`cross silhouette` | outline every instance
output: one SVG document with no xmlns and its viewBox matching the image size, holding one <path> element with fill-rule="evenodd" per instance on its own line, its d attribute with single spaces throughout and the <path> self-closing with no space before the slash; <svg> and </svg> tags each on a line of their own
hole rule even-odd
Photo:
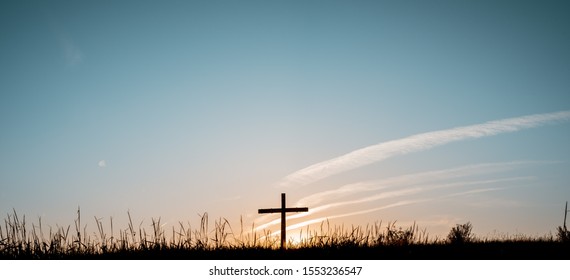
<svg viewBox="0 0 570 280">
<path fill-rule="evenodd" d="M 286 208 L 286 197 L 285 193 L 281 193 L 281 208 L 276 208 L 258 209 L 258 214 L 271 213 L 281 213 L 281 249 L 284 250 L 286 245 L 286 212 L 308 212 L 308 207 L 306 207 Z"/>
</svg>

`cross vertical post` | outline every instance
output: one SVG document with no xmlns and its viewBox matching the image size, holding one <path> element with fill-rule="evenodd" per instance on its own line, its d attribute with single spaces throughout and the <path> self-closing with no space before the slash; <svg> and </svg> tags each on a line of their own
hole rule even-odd
<svg viewBox="0 0 570 280">
<path fill-rule="evenodd" d="M 258 214 L 271 213 L 281 213 L 281 249 L 284 250 L 286 249 L 286 212 L 308 212 L 308 207 L 304 207 L 286 208 L 286 194 L 282 192 L 281 197 L 281 208 L 276 208 L 258 209 Z"/>
<path fill-rule="evenodd" d="M 286 208 L 286 198 L 285 193 L 281 193 L 281 234 L 280 232 L 281 238 L 281 248 L 283 249 L 285 248 L 284 244 L 286 244 L 286 212 L 284 211 Z"/>
<path fill-rule="evenodd" d="M 566 215 L 568 215 L 568 201 L 566 201 L 566 207 L 564 207 L 564 230 L 566 230 Z"/>
</svg>

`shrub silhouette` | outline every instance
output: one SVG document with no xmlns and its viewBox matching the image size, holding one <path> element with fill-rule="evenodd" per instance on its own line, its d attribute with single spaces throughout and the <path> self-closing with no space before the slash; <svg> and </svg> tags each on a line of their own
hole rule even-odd
<svg viewBox="0 0 570 280">
<path fill-rule="evenodd" d="M 473 241 L 473 235 L 471 231 L 472 229 L 472 223 L 468 222 L 464 224 L 458 224 L 451 229 L 447 237 L 449 243 L 454 244 L 461 244 L 468 243 Z"/>
<path fill-rule="evenodd" d="M 396 228 L 395 222 L 388 224 L 385 235 L 383 235 L 384 239 L 384 243 L 387 245 L 393 245 L 400 246 L 413 244 L 417 230 L 415 223 L 410 227 L 404 230 L 402 227 Z"/>
<path fill-rule="evenodd" d="M 566 227 L 557 226 L 557 235 L 558 241 L 566 243 L 570 242 L 570 231 L 568 231 Z"/>
</svg>

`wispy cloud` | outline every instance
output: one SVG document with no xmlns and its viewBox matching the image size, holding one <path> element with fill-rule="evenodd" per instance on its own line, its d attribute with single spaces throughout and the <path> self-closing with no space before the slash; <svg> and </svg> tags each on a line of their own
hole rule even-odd
<svg viewBox="0 0 570 280">
<path fill-rule="evenodd" d="M 334 199 L 362 192 L 376 191 L 381 189 L 401 187 L 415 185 L 421 183 L 425 183 L 459 178 L 482 174 L 488 174 L 502 172 L 511 170 L 522 165 L 548 163 L 544 161 L 514 161 L 510 162 L 487 163 L 463 166 L 454 168 L 431 171 L 409 174 L 377 180 L 359 182 L 348 184 L 336 189 L 319 192 L 300 199 L 296 204 L 298 206 L 314 206 L 326 200 Z"/>
<path fill-rule="evenodd" d="M 470 181 L 463 181 L 450 183 L 430 184 L 416 184 L 409 188 L 408 188 L 385 192 L 367 196 L 362 198 L 331 203 L 315 207 L 310 209 L 310 212 L 301 213 L 289 216 L 288 221 L 308 216 L 317 214 L 326 210 L 352 205 L 356 205 L 380 200 L 384 199 L 395 198 L 433 191 L 437 189 L 460 187 L 477 186 L 500 183 L 527 180 L 534 179 L 534 177 L 526 176 L 524 177 L 517 177 Z M 477 189 L 465 191 L 442 196 L 441 199 L 478 193 L 486 192 L 494 190 L 499 190 L 502 188 L 479 188 Z M 256 228 L 257 231 L 279 223 L 280 219 L 274 219 L 274 220 L 261 225 Z M 354 212 L 355 213 L 363 214 L 384 209 L 382 206 L 372 211 L 367 210 Z M 343 215 L 338 215 L 334 216 L 328 216 L 328 218 L 333 217 L 346 217 Z"/>
<path fill-rule="evenodd" d="M 485 123 L 430 132 L 413 135 L 408 137 L 381 143 L 356 150 L 342 156 L 315 164 L 295 172 L 285 177 L 277 186 L 282 187 L 290 187 L 303 186 L 342 172 L 351 170 L 396 156 L 429 149 L 434 147 L 461 140 L 491 136 L 503 133 L 512 132 L 521 130 L 559 122 L 564 122 L 570 120 L 570 111 L 561 111 L 552 113 L 530 115 L 487 122 Z"/>
<path fill-rule="evenodd" d="M 459 187 L 463 187 L 477 185 L 491 184 L 533 179 L 535 177 L 514 177 L 512 178 L 507 178 L 487 180 L 469 181 L 464 181 L 451 183 L 439 184 L 421 185 L 406 189 L 387 192 L 380 193 L 375 195 L 371 195 L 358 199 L 332 203 L 320 206 L 315 208 L 311 211 L 313 214 L 319 212 L 333 208 L 349 205 L 366 203 L 382 199 L 393 198 L 408 195 L 416 194 L 422 192 L 445 188 Z M 478 190 L 472 190 L 475 194 Z"/>
<path fill-rule="evenodd" d="M 287 227 L 286 230 L 291 230 L 307 226 L 313 224 L 322 222 L 328 220 L 366 214 L 400 206 L 404 206 L 437 200 L 452 197 L 462 196 L 477 193 L 481 193 L 500 190 L 505 188 L 486 188 L 482 189 L 475 190 L 456 193 L 448 195 L 438 198 L 431 198 L 399 201 L 395 203 L 373 208 L 357 211 L 341 214 L 328 216 L 314 219 L 292 225 Z"/>
<path fill-rule="evenodd" d="M 306 212 L 292 215 L 287 218 L 289 221 L 295 219 L 301 218 L 306 216 L 313 215 L 326 210 L 337 207 L 353 204 L 359 204 L 381 199 L 399 197 L 399 196 L 408 195 L 414 194 L 420 192 L 422 189 L 418 187 L 411 189 L 400 190 L 383 193 L 377 195 L 355 200 L 347 201 L 340 202 L 323 205 L 313 208 L 311 208 L 309 212 Z M 256 230 L 260 230 L 279 223 L 281 219 L 275 219 L 271 221 L 261 225 L 256 228 Z"/>
<path fill-rule="evenodd" d="M 297 201 L 294 205 L 301 207 L 310 207 L 310 212 L 299 213 L 289 216 L 287 220 L 292 220 L 316 214 L 323 210 L 350 204 L 364 203 L 375 199 L 394 198 L 403 195 L 411 195 L 418 192 L 418 187 L 422 187 L 423 190 L 430 189 L 448 187 L 464 187 L 472 185 L 485 183 L 487 184 L 525 179 L 531 179 L 534 177 L 519 177 L 498 179 L 482 180 L 466 180 L 466 178 L 483 174 L 488 175 L 496 173 L 505 172 L 518 168 L 530 165 L 559 163 L 556 161 L 513 161 L 509 162 L 484 163 L 416 173 L 412 173 L 383 179 L 358 182 L 345 185 L 333 190 L 329 190 L 315 193 L 307 196 Z M 281 219 L 271 219 L 267 216 L 262 216 L 255 221 L 259 225 L 256 230 L 263 229 L 278 224 Z M 361 200 L 357 199 L 341 202 L 337 202 L 322 204 L 329 201 L 341 199 L 348 196 L 361 195 L 367 195 Z M 448 181 L 458 179 L 462 179 L 462 181 L 451 183 Z M 380 194 L 374 194 L 379 191 L 384 191 Z M 394 191 L 390 191 L 390 189 L 401 189 Z M 400 190 L 407 187 L 408 189 Z"/>
<path fill-rule="evenodd" d="M 468 180 L 469 177 L 483 175 L 487 176 L 491 174 L 506 172 L 526 166 L 559 163 L 559 161 L 512 161 L 508 162 L 482 163 L 452 168 L 413 173 L 383 179 L 358 182 L 344 185 L 336 189 L 314 193 L 298 200 L 294 205 L 310 208 L 310 212 L 299 213 L 288 216 L 289 221 L 309 216 L 313 216 L 325 210 L 352 204 L 366 203 L 376 200 L 394 198 L 406 195 L 413 195 L 423 191 L 435 190 L 439 188 L 466 187 L 475 185 L 490 184 L 535 179 L 531 176 L 513 177 L 483 180 Z M 256 231 L 279 224 L 280 220 L 266 216 L 258 217 Z M 481 192 L 480 188 L 442 197 L 447 198 Z M 356 195 L 364 198 L 335 202 L 328 202 Z M 460 178 L 461 181 L 449 182 Z"/>
<path fill-rule="evenodd" d="M 358 211 L 342 214 L 323 217 L 310 220 L 292 225 L 287 227 L 286 230 L 291 230 L 307 226 L 313 224 L 322 222 L 328 220 L 347 217 L 352 216 L 365 214 L 395 207 L 402 206 L 424 202 L 431 199 L 418 199 L 416 200 L 409 200 L 401 201 L 387 205 L 382 206 L 364 210 Z"/>
</svg>

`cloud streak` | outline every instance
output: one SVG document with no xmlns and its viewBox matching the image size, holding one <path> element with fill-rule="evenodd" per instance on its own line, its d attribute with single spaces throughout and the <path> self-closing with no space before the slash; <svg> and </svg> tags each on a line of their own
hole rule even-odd
<svg viewBox="0 0 570 280">
<path fill-rule="evenodd" d="M 416 187 L 393 191 L 380 193 L 379 194 L 371 195 L 358 199 L 339 202 L 331 203 L 311 209 L 311 215 L 331 208 L 335 208 L 348 205 L 365 203 L 383 199 L 415 194 L 431 190 L 455 187 L 463 187 L 473 185 L 478 185 L 491 184 L 516 181 L 533 179 L 533 177 L 528 176 L 526 177 L 518 177 L 488 180 L 470 181 L 465 181 L 441 184 L 421 185 Z"/>
<path fill-rule="evenodd" d="M 543 161 L 515 161 L 511 162 L 489 163 L 471 165 L 447 169 L 423 172 L 410 174 L 378 180 L 360 182 L 348 184 L 333 190 L 324 191 L 312 194 L 299 200 L 295 206 L 314 206 L 323 201 L 363 192 L 377 191 L 383 189 L 409 186 L 429 182 L 454 179 L 483 174 L 487 174 L 507 171 L 519 166 L 523 165 L 545 163 L 550 163 Z"/>
<path fill-rule="evenodd" d="M 472 194 L 477 193 L 481 193 L 501 190 L 505 188 L 486 188 L 484 189 L 480 189 L 462 192 L 452 194 L 448 195 L 438 198 L 433 198 L 410 200 L 405 200 L 379 207 L 372 208 L 353 212 L 317 218 L 299 223 L 289 226 L 287 226 L 286 230 L 291 230 L 307 226 L 313 224 L 323 222 L 329 220 L 346 217 L 366 214 L 378 211 L 396 207 L 409 205 L 427 202 L 436 200 L 445 199 L 451 197 L 463 196 Z"/>
<path fill-rule="evenodd" d="M 395 140 L 384 142 L 353 151 L 344 155 L 312 165 L 288 175 L 277 184 L 278 187 L 285 187 L 304 186 L 334 175 L 340 173 L 361 167 L 396 156 L 425 150 L 453 142 L 468 139 L 486 137 L 509 132 L 513 132 L 545 125 L 569 121 L 570 119 L 570 111 L 560 111 L 551 113 L 530 115 L 487 122 L 479 124 L 423 133 Z"/>
<path fill-rule="evenodd" d="M 422 202 L 426 202 L 432 199 L 418 199 L 416 200 L 406 200 L 379 207 L 364 210 L 336 215 L 318 218 L 288 226 L 287 226 L 286 230 L 291 230 L 307 226 L 313 224 L 322 222 L 328 220 L 347 217 L 352 216 L 365 214 L 395 207 L 408 205 L 415 204 Z"/>
<path fill-rule="evenodd" d="M 289 221 L 315 214 L 334 208 L 343 207 L 349 205 L 368 203 L 379 200 L 401 197 L 402 196 L 409 196 L 439 189 L 473 186 L 478 186 L 492 184 L 528 180 L 534 179 L 534 177 L 528 176 L 524 177 L 514 177 L 488 180 L 464 181 L 449 183 L 419 184 L 407 189 L 390 191 L 377 194 L 371 195 L 358 199 L 344 201 L 331 203 L 312 208 L 311 208 L 309 212 L 300 213 L 292 215 L 287 218 Z M 501 188 L 489 188 L 487 189 L 479 189 L 471 190 L 441 197 L 441 199 L 451 197 L 484 192 L 491 190 L 498 190 Z M 279 223 L 281 219 L 275 219 L 257 227 L 256 230 L 260 230 Z M 354 212 L 348 216 L 363 214 L 380 210 L 385 209 L 383 206 L 378 208 L 372 208 L 378 210 L 369 210 Z M 323 219 L 334 217 L 338 218 L 346 216 L 344 215 L 340 215 L 324 217 Z"/>
</svg>

